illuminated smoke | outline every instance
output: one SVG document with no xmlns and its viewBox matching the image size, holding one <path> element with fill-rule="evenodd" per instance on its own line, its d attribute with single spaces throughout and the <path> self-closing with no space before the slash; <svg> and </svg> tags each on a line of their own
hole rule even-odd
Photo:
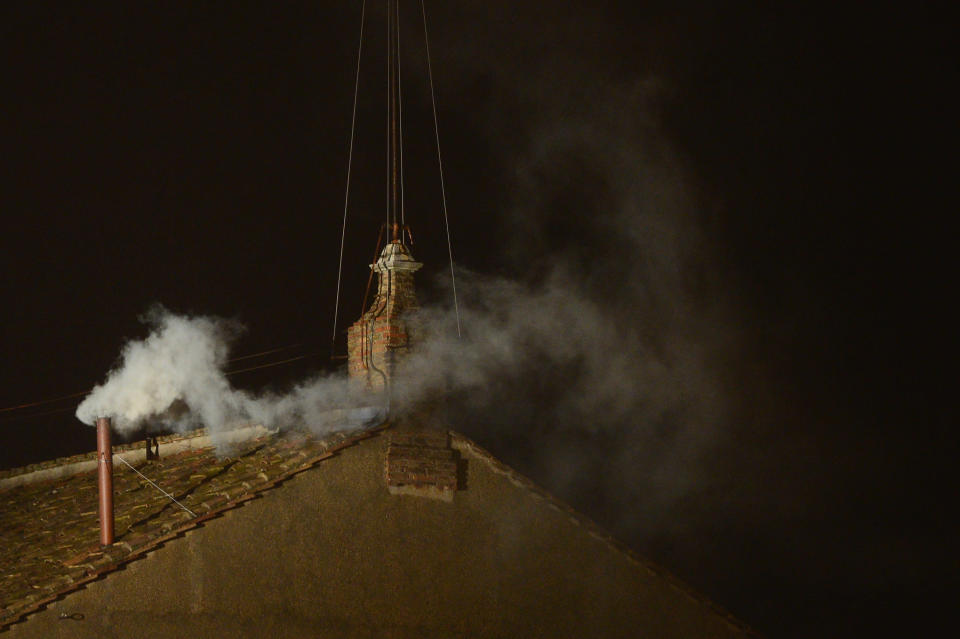
<svg viewBox="0 0 960 639">
<path fill-rule="evenodd" d="M 503 253 L 517 255 L 514 277 L 492 277 L 460 271 L 464 336 L 457 340 L 449 309 L 426 306 L 420 313 L 426 336 L 402 367 L 393 391 L 392 408 L 395 416 L 425 400 L 446 397 L 450 427 L 496 447 L 503 457 L 574 501 L 579 493 L 596 493 L 626 529 L 669 519 L 670 508 L 704 481 L 704 460 L 721 439 L 729 419 L 726 392 L 718 370 L 738 339 L 720 278 L 682 170 L 646 112 L 647 88 L 610 88 L 583 117 L 547 118 L 533 127 L 528 146 L 515 156 L 513 208 L 505 218 L 510 232 Z M 202 425 L 215 432 L 254 422 L 273 428 L 304 427 L 319 432 L 368 424 L 383 416 L 370 408 L 362 419 L 342 409 L 382 404 L 380 399 L 356 395 L 342 374 L 308 379 L 287 393 L 257 394 L 232 388 L 224 371 L 231 340 L 240 332 L 235 323 L 214 318 L 176 316 L 160 311 L 150 315 L 151 336 L 125 346 L 119 366 L 80 406 L 76 415 L 87 424 L 100 414 L 112 415 L 121 432 L 149 423 L 179 430 Z M 569 185 L 575 185 L 573 210 L 563 210 L 570 199 Z M 636 113 L 636 118 L 609 118 L 610 113 Z"/>
<path fill-rule="evenodd" d="M 376 417 L 370 410 L 346 414 L 336 410 L 358 405 L 360 398 L 352 398 L 346 381 L 337 377 L 320 377 L 304 382 L 285 395 L 264 394 L 259 396 L 232 387 L 225 372 L 231 342 L 243 329 L 238 323 L 218 318 L 179 316 L 157 307 L 144 318 L 152 330 L 146 339 L 131 341 L 124 346 L 118 367 L 109 374 L 107 380 L 92 391 L 77 408 L 76 415 L 82 422 L 92 425 L 98 416 L 112 416 L 115 428 L 123 434 L 143 426 L 164 427 L 180 431 L 203 426 L 215 433 L 251 423 L 272 427 L 306 425 L 318 433 L 338 428 L 355 427 Z"/>
</svg>

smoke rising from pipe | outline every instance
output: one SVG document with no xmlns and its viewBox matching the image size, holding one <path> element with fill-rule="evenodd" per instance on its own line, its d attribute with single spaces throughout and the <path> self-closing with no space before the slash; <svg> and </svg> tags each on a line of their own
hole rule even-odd
<svg viewBox="0 0 960 639">
<path fill-rule="evenodd" d="M 702 481 L 700 461 L 720 437 L 727 409 L 717 364 L 732 341 L 731 330 L 718 330 L 726 317 L 707 246 L 682 171 L 646 112 L 658 83 L 649 81 L 609 91 L 582 117 L 546 118 L 534 127 L 515 169 L 514 209 L 505 217 L 514 254 L 529 274 L 502 278 L 461 271 L 465 336 L 456 340 L 449 309 L 428 306 L 419 313 L 427 338 L 406 362 L 394 390 L 394 408 L 401 411 L 441 394 L 447 397 L 452 427 L 484 441 L 500 441 L 523 461 L 561 495 L 598 491 L 614 510 L 641 519 L 664 511 Z M 285 394 L 259 394 L 233 388 L 225 372 L 231 344 L 244 330 L 237 322 L 209 317 L 178 316 L 157 307 L 145 316 L 151 335 L 124 346 L 119 365 L 77 408 L 77 418 L 90 425 L 100 415 L 111 415 L 119 432 L 130 432 L 147 423 L 176 430 L 205 426 L 214 433 L 253 422 L 272 428 L 303 427 L 319 432 L 353 426 L 375 417 L 371 409 L 363 420 L 334 411 L 381 402 L 357 395 L 343 375 L 326 375 L 307 380 Z M 622 111 L 638 114 L 635 118 L 609 117 Z"/>
<path fill-rule="evenodd" d="M 632 539 L 636 530 L 663 531 L 677 520 L 670 511 L 707 482 L 705 461 L 727 436 L 729 393 L 722 370 L 740 335 L 727 302 L 730 285 L 723 282 L 696 199 L 695 188 L 660 132 L 656 114 L 662 96 L 671 89 L 663 78 L 602 72 L 587 58 L 602 42 L 581 42 L 583 19 L 573 33 L 520 34 L 505 22 L 501 49 L 479 51 L 471 40 L 446 44 L 460 73 L 444 86 L 468 96 L 484 86 L 478 62 L 524 76 L 522 82 L 507 81 L 490 95 L 473 95 L 469 103 L 493 106 L 460 115 L 488 118 L 476 135 L 502 156 L 502 173 L 492 180 L 505 185 L 506 206 L 494 222 L 506 278 L 460 271 L 464 337 L 456 340 L 449 309 L 428 306 L 420 312 L 427 338 L 407 362 L 396 385 L 393 408 L 402 411 L 439 394 L 447 397 L 450 427 L 475 438 L 576 505 L 591 503 L 610 514 L 616 532 Z M 238 326 L 212 318 L 188 318 L 161 314 L 151 318 L 152 336 L 125 347 L 121 366 L 79 407 L 78 418 L 89 423 L 99 411 L 114 414 L 118 428 L 133 428 L 139 420 L 158 419 L 175 428 L 203 425 L 215 430 L 253 421 L 272 427 L 333 428 L 328 410 L 373 403 L 352 395 L 347 381 L 338 375 L 309 379 L 289 393 L 265 396 L 233 389 L 222 370 Z M 541 67 L 540 46 L 566 58 L 562 78 Z M 163 373 L 159 390 L 151 387 L 152 370 L 173 366 L 182 370 Z"/>
<path fill-rule="evenodd" d="M 725 314 L 705 242 L 680 169 L 648 120 L 612 121 L 600 127 L 592 114 L 580 122 L 569 118 L 540 127 L 517 169 L 516 208 L 508 218 L 523 261 L 534 266 L 529 276 L 495 277 L 462 271 L 464 337 L 457 340 L 450 309 L 428 306 L 419 313 L 426 337 L 403 366 L 394 386 L 393 409 L 401 412 L 440 395 L 447 398 L 451 427 L 483 441 L 500 443 L 538 476 L 561 495 L 597 493 L 627 530 L 659 518 L 703 481 L 701 461 L 721 437 L 728 407 L 717 366 L 731 340 L 731 332 L 719 330 Z M 214 433 L 254 422 L 272 428 L 302 427 L 320 432 L 353 427 L 376 417 L 373 408 L 361 419 L 335 411 L 382 402 L 358 395 L 343 375 L 321 376 L 305 381 L 286 394 L 258 394 L 233 388 L 225 372 L 231 342 L 243 332 L 238 322 L 209 317 L 177 316 L 158 307 L 145 317 L 152 334 L 124 346 L 119 367 L 78 407 L 77 418 L 91 425 L 98 415 L 112 415 L 117 429 L 127 433 L 147 423 L 180 430 L 204 425 Z M 646 99 L 646 89 L 633 87 L 598 105 L 601 112 Z M 572 228 L 562 227 L 565 183 L 588 196 L 573 200 Z"/>
<path fill-rule="evenodd" d="M 745 223 L 835 235 L 834 245 L 858 260 L 867 223 L 854 234 L 834 227 L 853 202 L 817 194 L 816 170 L 809 180 L 806 161 L 788 161 L 782 130 L 817 138 L 809 108 L 830 109 L 818 135 L 842 138 L 843 99 L 853 91 L 847 73 L 827 74 L 809 44 L 845 21 L 823 20 L 817 11 L 765 13 L 762 22 L 711 7 L 671 9 L 652 27 L 595 24 L 596 5 L 558 7 L 546 22 L 539 7 L 466 3 L 455 8 L 482 37 L 464 38 L 457 29 L 437 30 L 437 51 L 448 51 L 454 71 L 437 83 L 451 96 L 465 96 L 458 112 L 452 99 L 441 102 L 441 118 L 448 122 L 486 116 L 486 130 L 472 132 L 492 185 L 508 184 L 516 206 L 505 214 L 495 205 L 479 213 L 503 216 L 493 250 L 512 254 L 509 279 L 463 273 L 465 339 L 458 342 L 443 336 L 448 318 L 442 309 L 424 309 L 433 336 L 408 367 L 420 384 L 397 388 L 402 406 L 439 391 L 455 402 L 449 423 L 639 547 L 660 536 L 660 560 L 707 587 L 733 608 L 793 626 L 791 637 L 811 633 L 789 611 L 830 607 L 854 595 L 862 601 L 892 601 L 929 591 L 928 574 L 936 585 L 950 582 L 948 535 L 933 535 L 911 545 L 908 527 L 933 521 L 946 461 L 921 459 L 912 436 L 936 402 L 903 386 L 906 377 L 897 372 L 895 385 L 872 388 L 879 376 L 858 372 L 855 384 L 833 354 L 806 361 L 798 354 L 845 350 L 825 328 L 850 320 L 817 290 L 799 296 L 782 273 L 811 268 L 801 263 L 822 248 L 767 231 L 740 245 L 749 248 L 773 239 L 748 279 L 773 266 L 770 308 L 754 308 L 741 282 L 722 282 L 714 252 L 738 248 L 716 246 L 691 198 L 691 186 L 655 132 L 656 95 L 677 72 L 681 83 L 671 108 L 687 112 L 687 132 L 723 148 L 730 140 L 730 169 L 717 175 L 757 194 L 756 201 L 730 188 L 734 206 L 757 206 L 757 212 L 725 215 L 726 237 L 750 232 Z M 319 389 L 329 389 L 326 405 L 337 405 L 339 383 L 328 379 L 259 405 L 280 424 Z M 925 352 L 910 334 L 892 334 L 873 349 L 885 358 L 899 347 Z M 458 187 L 452 170 L 451 204 L 471 197 L 474 176 Z M 809 154 L 810 164 L 843 167 L 845 154 Z M 770 47 L 787 22 L 797 22 L 787 33 L 810 33 L 790 44 Z M 907 398 L 905 412 L 887 416 L 883 396 Z M 667 78 L 638 80 L 662 56 Z M 851 335 L 868 335 L 882 313 L 870 313 Z M 927 449 L 936 451 L 950 420 L 941 422 Z M 721 170 L 724 154 L 713 151 L 704 168 Z M 453 210 L 455 242 L 468 224 Z M 783 96 L 801 98 L 795 111 L 776 104 Z M 805 65 L 817 71 L 797 81 L 792 70 Z M 758 69 L 783 80 L 756 83 Z M 778 167 L 737 178 L 764 162 Z M 844 28 L 843 39 L 876 31 Z M 772 179 L 780 171 L 796 171 L 796 180 Z M 870 394 L 869 402 L 847 399 L 850 392 Z M 657 16 L 662 8 L 629 4 Z M 89 413 L 113 410 L 111 399 Z"/>
<path fill-rule="evenodd" d="M 354 397 L 345 380 L 337 377 L 319 377 L 303 382 L 284 395 L 252 393 L 232 387 L 225 371 L 231 343 L 242 333 L 243 327 L 235 321 L 212 317 L 194 317 L 177 315 L 156 306 L 142 319 L 152 330 L 145 339 L 129 341 L 122 349 L 120 365 L 109 374 L 107 380 L 92 391 L 77 408 L 76 417 L 91 426 L 98 416 L 112 416 L 115 429 L 122 433 L 129 433 L 145 425 L 182 431 L 204 426 L 214 434 L 254 422 L 271 428 L 305 426 L 318 433 L 359 426 L 377 418 L 376 408 L 345 413 L 341 409 L 357 406 L 361 398 Z"/>
</svg>

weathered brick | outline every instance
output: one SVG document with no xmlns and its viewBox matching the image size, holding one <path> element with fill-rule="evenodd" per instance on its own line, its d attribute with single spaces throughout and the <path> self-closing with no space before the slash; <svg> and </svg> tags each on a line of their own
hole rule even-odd
<svg viewBox="0 0 960 639">
<path fill-rule="evenodd" d="M 370 267 L 378 274 L 378 286 L 377 293 L 369 308 L 348 330 L 348 370 L 351 378 L 369 388 L 375 389 L 384 387 L 385 378 L 393 377 L 397 366 L 407 354 L 414 331 L 410 323 L 415 323 L 415 311 L 417 307 L 413 275 L 422 265 L 414 260 L 405 246 L 399 242 L 391 242 L 384 249 L 376 263 Z"/>
<path fill-rule="evenodd" d="M 452 492 L 458 489 L 457 462 L 456 454 L 449 446 L 449 438 L 446 431 L 416 431 L 418 432 L 395 433 L 387 451 L 385 463 L 385 480 L 390 491 L 404 494 L 437 497 L 444 494 L 449 495 L 443 499 L 452 499 Z"/>
</svg>

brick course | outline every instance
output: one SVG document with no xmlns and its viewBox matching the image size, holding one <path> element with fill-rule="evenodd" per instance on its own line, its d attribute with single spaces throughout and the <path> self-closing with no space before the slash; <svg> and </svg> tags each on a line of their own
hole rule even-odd
<svg viewBox="0 0 960 639">
<path fill-rule="evenodd" d="M 385 247 L 376 263 L 369 266 L 378 276 L 377 293 L 369 308 L 348 330 L 348 371 L 351 379 L 369 389 L 378 390 L 383 388 L 386 381 L 392 378 L 398 365 L 409 351 L 411 344 L 417 341 L 417 331 L 416 312 L 418 308 L 413 275 L 422 265 L 414 260 L 406 247 L 400 241 L 393 241 Z"/>
<path fill-rule="evenodd" d="M 458 487 L 458 456 L 449 445 L 449 439 L 447 431 L 423 431 L 410 433 L 394 433 L 387 451 L 385 463 L 385 479 L 390 492 L 396 494 L 409 494 L 451 500 Z"/>
</svg>

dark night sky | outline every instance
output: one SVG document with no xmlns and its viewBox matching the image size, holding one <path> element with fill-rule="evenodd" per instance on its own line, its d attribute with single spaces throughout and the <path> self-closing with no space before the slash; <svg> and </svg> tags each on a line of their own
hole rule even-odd
<svg viewBox="0 0 960 639">
<path fill-rule="evenodd" d="M 898 9 L 756 7 L 723 3 L 568 3 L 430 2 L 431 40 L 455 254 L 459 264 L 475 271 L 524 279 L 559 250 L 587 264 L 610 245 L 591 224 L 591 202 L 604 185 L 566 180 L 532 228 L 516 221 L 518 165 L 544 128 L 590 116 L 597 127 L 638 117 L 652 122 L 683 172 L 709 251 L 704 252 L 735 314 L 736 352 L 721 371 L 734 413 L 730 436 L 743 444 L 720 467 L 738 505 L 706 490 L 692 498 L 700 511 L 717 511 L 711 525 L 668 536 L 620 535 L 770 637 L 902 634 L 944 618 L 958 566 L 946 520 L 954 453 L 946 416 L 948 271 L 943 192 L 948 166 L 939 161 L 954 138 L 946 87 L 955 82 L 946 20 L 920 2 Z M 0 9 L 4 99 L 0 113 L 3 300 L 1 408 L 84 390 L 101 381 L 127 339 L 145 334 L 137 317 L 156 301 L 175 311 L 237 317 L 250 328 L 235 348 L 238 355 L 296 343 L 304 361 L 235 379 L 241 385 L 281 384 L 328 366 L 360 2 L 242 6 L 212 3 L 63 7 L 34 2 Z M 351 322 L 358 312 L 383 203 L 384 43 L 381 3 L 373 3 L 362 73 L 342 315 Z M 431 300 L 430 273 L 444 273 L 446 257 L 418 17 L 411 6 L 403 21 L 409 220 L 416 236 L 415 257 L 427 263 L 421 296 Z M 73 419 L 68 402 L 0 414 L 0 465 L 8 467 L 92 448 L 92 433 Z M 476 427 L 467 433 L 607 526 L 619 517 L 581 494 L 567 494 Z M 640 87 L 643 111 L 609 110 L 611 87 Z"/>
</svg>

